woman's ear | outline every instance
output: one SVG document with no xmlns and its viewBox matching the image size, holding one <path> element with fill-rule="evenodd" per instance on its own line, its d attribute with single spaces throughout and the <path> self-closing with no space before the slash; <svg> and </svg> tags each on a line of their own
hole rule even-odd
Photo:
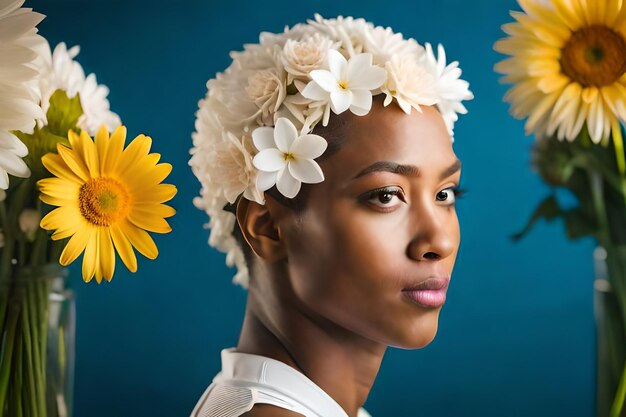
<svg viewBox="0 0 626 417">
<path fill-rule="evenodd" d="M 270 211 L 266 199 L 266 205 L 260 205 L 241 196 L 237 204 L 236 215 L 237 221 L 244 237 L 256 255 L 270 263 L 278 261 L 286 256 L 284 241 L 281 238 L 280 232 L 276 223 L 275 215 Z"/>
</svg>

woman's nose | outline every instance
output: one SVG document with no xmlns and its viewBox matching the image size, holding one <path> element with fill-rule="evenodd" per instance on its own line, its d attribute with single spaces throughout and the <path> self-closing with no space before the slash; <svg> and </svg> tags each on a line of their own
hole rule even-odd
<svg viewBox="0 0 626 417">
<path fill-rule="evenodd" d="M 448 208 L 436 205 L 434 202 L 429 204 L 420 204 L 420 207 L 414 208 L 411 219 L 412 238 L 407 249 L 409 258 L 419 261 L 444 259 L 454 253 L 457 247 L 459 239 L 459 227 L 457 217 Z"/>
</svg>

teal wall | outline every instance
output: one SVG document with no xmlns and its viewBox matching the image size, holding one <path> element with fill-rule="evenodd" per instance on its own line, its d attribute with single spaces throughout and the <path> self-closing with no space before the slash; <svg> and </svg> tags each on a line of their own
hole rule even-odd
<svg viewBox="0 0 626 417">
<path fill-rule="evenodd" d="M 141 258 L 137 275 L 128 273 L 120 262 L 113 280 L 110 284 L 82 283 L 79 262 L 71 266 L 72 282 L 77 296 L 76 417 L 187 416 L 219 368 L 219 350 L 236 344 L 245 303 L 245 291 L 229 283 L 234 271 L 224 267 L 224 256 L 207 245 L 206 215 L 190 203 L 200 188 L 187 163 L 198 100 L 204 96 L 206 80 L 229 65 L 228 52 L 257 39 L 258 31 L 277 31 L 320 13 L 324 16 L 353 15 L 393 29 L 422 42 L 443 43 L 450 58 L 458 59 L 477 99 L 468 103 L 469 115 L 461 118 L 455 130 L 455 148 L 464 165 L 461 185 L 470 191 L 457 205 L 462 231 L 462 242 L 447 303 L 442 312 L 437 340 L 421 351 L 389 350 L 365 408 L 375 416 L 590 417 L 594 410 L 594 344 L 592 240 L 566 241 L 562 223 L 540 223 L 525 240 L 514 244 L 508 236 L 520 229 L 548 189 L 531 169 L 529 151 L 534 139 L 523 135 L 523 123 L 508 116 L 508 105 L 501 101 L 507 87 L 499 84 L 492 68 L 501 57 L 491 50 L 495 40 L 502 36 L 500 25 L 511 20 L 507 11 L 518 8 L 513 0 L 388 0 L 377 2 L 323 0 L 312 2 L 269 0 L 262 2 L 51 0 L 26 1 L 26 5 L 48 16 L 38 27 L 53 45 L 61 41 L 82 46 L 77 60 L 112 90 L 109 97 L 113 110 L 120 114 L 132 138 L 141 132 L 154 137 L 153 149 L 175 167 L 169 179 L 180 191 L 171 204 L 179 211 L 172 221 L 173 233 L 155 238 L 161 253 L 155 262 Z"/>
</svg>

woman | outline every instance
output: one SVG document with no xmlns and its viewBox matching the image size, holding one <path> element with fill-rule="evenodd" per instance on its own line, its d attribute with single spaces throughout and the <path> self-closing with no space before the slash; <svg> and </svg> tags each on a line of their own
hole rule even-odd
<svg viewBox="0 0 626 417">
<path fill-rule="evenodd" d="M 262 34 L 260 45 L 247 45 L 244 53 L 233 54 L 234 64 L 208 83 L 209 93 L 200 104 L 191 165 L 203 184 L 202 197 L 195 202 L 211 216 L 211 245 L 228 253 L 227 263 L 239 266 L 235 280 L 249 289 L 245 318 L 237 347 L 222 350 L 222 369 L 195 406 L 191 416 L 368 416 L 362 407 L 373 384 L 387 346 L 421 349 L 433 340 L 461 238 L 454 204 L 459 192 L 460 164 L 452 148 L 451 128 L 458 112 L 465 112 L 459 100 L 473 98 L 454 63 L 446 67 L 442 48 L 436 61 L 428 44 L 424 50 L 417 42 L 358 19 L 324 19 L 319 16 L 307 25 L 298 25 L 280 35 Z"/>
</svg>

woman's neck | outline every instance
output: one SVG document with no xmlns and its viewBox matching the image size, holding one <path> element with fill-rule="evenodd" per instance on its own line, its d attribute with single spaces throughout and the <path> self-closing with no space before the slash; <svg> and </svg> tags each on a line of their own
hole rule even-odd
<svg viewBox="0 0 626 417">
<path fill-rule="evenodd" d="M 255 354 L 273 358 L 289 365 L 303 373 L 334 399 L 346 412 L 351 417 L 356 417 L 358 410 L 366 400 L 376 377 L 385 352 L 386 346 L 364 338 L 331 322 L 318 314 L 309 310 L 299 302 L 287 285 L 282 286 L 274 284 L 271 288 L 263 288 L 253 283 L 249 289 L 248 302 L 239 341 L 237 348 L 238 352 Z"/>
</svg>

